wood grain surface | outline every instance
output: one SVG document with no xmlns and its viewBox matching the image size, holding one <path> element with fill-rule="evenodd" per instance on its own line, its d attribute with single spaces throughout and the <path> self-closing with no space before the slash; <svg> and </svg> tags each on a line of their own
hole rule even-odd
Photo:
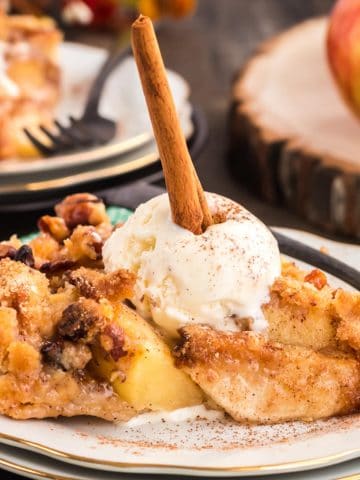
<svg viewBox="0 0 360 480">
<path fill-rule="evenodd" d="M 360 243 L 360 166 L 358 155 L 360 148 L 360 122 L 346 105 L 341 97 L 330 72 L 325 50 L 328 20 L 325 16 L 304 21 L 263 43 L 246 64 L 242 66 L 232 88 L 232 103 L 229 119 L 230 145 L 229 162 L 235 175 L 240 178 L 265 200 L 286 206 L 322 229 L 354 237 Z"/>
</svg>

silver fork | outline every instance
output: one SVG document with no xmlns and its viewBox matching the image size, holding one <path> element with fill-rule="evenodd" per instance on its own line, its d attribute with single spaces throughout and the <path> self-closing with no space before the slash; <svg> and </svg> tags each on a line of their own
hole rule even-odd
<svg viewBox="0 0 360 480">
<path fill-rule="evenodd" d="M 52 156 L 107 143 L 115 136 L 116 130 L 116 122 L 103 117 L 99 113 L 99 104 L 105 82 L 116 66 L 118 66 L 125 58 L 131 54 L 131 45 L 124 47 L 115 47 L 114 51 L 109 54 L 92 84 L 90 91 L 87 98 L 83 114 L 79 119 L 69 116 L 69 126 L 65 126 L 57 120 L 53 120 L 57 128 L 57 133 L 55 133 L 47 127 L 40 125 L 39 129 L 46 135 L 48 142 L 45 143 L 32 133 L 28 128 L 24 128 L 24 131 L 30 141 L 43 156 Z"/>
</svg>

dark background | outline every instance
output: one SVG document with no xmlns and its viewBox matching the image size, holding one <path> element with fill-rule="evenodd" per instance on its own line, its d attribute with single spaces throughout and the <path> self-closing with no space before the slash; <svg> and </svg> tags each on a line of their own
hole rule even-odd
<svg viewBox="0 0 360 480">
<path fill-rule="evenodd" d="M 191 100 L 204 110 L 209 126 L 209 138 L 196 163 L 200 178 L 206 190 L 223 194 L 241 203 L 268 224 L 298 228 L 324 234 L 304 220 L 282 207 L 274 207 L 258 199 L 234 178 L 228 170 L 226 162 L 227 136 L 227 115 L 230 103 L 231 84 L 235 74 L 260 43 L 275 34 L 309 17 L 327 14 L 331 8 L 334 0 L 199 0 L 197 10 L 194 16 L 181 21 L 168 23 L 159 31 L 159 41 L 166 65 L 184 76 L 191 86 Z M 2 225 L 1 239 L 6 239 L 13 231 L 22 234 L 34 229 L 40 212 L 18 214 L 0 214 L 0 221 Z M 65 38 L 108 48 L 114 41 L 110 34 L 100 33 L 86 33 L 82 30 L 74 30 Z M 107 198 L 111 200 L 111 194 Z"/>
<path fill-rule="evenodd" d="M 229 107 L 231 83 L 234 75 L 261 41 L 266 39 L 286 28 L 309 17 L 328 13 L 334 1 L 329 0 L 204 0 L 199 2 L 199 8 L 194 18 L 175 25 L 169 31 L 161 32 L 160 38 L 162 50 L 167 65 L 182 74 L 190 83 L 194 102 L 200 104 L 205 111 L 209 124 L 210 135 L 206 146 L 199 159 L 198 165 L 199 175 L 206 189 L 223 194 L 243 204 L 268 224 L 310 229 L 309 224 L 281 208 L 272 207 L 257 199 L 233 178 L 225 165 L 227 141 L 227 112 Z"/>
<path fill-rule="evenodd" d="M 227 114 L 230 103 L 231 84 L 235 74 L 261 42 L 302 20 L 315 16 L 326 15 L 333 5 L 334 0 L 199 0 L 196 14 L 191 18 L 165 26 L 158 34 L 159 41 L 166 66 L 180 73 L 191 85 L 191 100 L 200 106 L 205 112 L 209 127 L 209 137 L 206 145 L 197 161 L 199 175 L 205 189 L 226 195 L 243 204 L 268 224 L 295 227 L 319 232 L 297 216 L 281 208 L 271 207 L 248 192 L 245 186 L 232 177 L 226 165 L 227 133 Z M 109 45 L 109 38 L 87 35 L 86 41 L 95 44 Z M 72 39 L 85 40 L 84 35 L 71 34 Z"/>
<path fill-rule="evenodd" d="M 198 160 L 199 175 L 206 190 L 221 193 L 242 203 L 268 224 L 294 227 L 317 232 L 308 223 L 282 208 L 273 207 L 257 199 L 233 178 L 227 170 L 225 159 L 227 143 L 227 113 L 229 105 L 232 77 L 259 43 L 286 28 L 309 17 L 323 15 L 329 12 L 333 1 L 327 0 L 199 0 L 196 14 L 191 18 L 166 26 L 159 34 L 159 39 L 166 65 L 183 75 L 191 86 L 193 102 L 199 104 L 205 112 L 209 126 L 209 136 L 208 141 Z M 105 34 L 85 34 L 76 32 L 71 34 L 71 39 L 102 46 L 109 46 L 112 40 Z M 12 225 L 23 226 L 24 219 L 12 214 Z M 12 480 L 19 477 L 0 471 L 0 478 Z M 35 227 L 35 219 L 28 214 L 26 216 L 29 228 Z M 4 226 L 5 216 L 0 214 L 0 220 Z"/>
</svg>

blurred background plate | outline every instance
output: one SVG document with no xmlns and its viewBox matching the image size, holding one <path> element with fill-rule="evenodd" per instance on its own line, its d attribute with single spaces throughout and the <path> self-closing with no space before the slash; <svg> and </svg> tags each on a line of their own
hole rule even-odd
<svg viewBox="0 0 360 480">
<path fill-rule="evenodd" d="M 121 156 L 123 163 L 125 154 L 149 143 L 153 138 L 151 126 L 134 60 L 130 56 L 120 64 L 109 78 L 105 87 L 100 105 L 100 112 L 104 117 L 114 120 L 118 126 L 116 135 L 112 142 L 103 146 L 56 157 L 27 160 L 17 158 L 0 161 L 0 187 L 10 183 L 23 183 L 43 179 L 55 178 L 60 174 L 78 171 L 113 160 Z M 62 93 L 61 100 L 56 113 L 56 117 L 66 125 L 69 115 L 76 117 L 81 115 L 91 83 L 101 66 L 107 55 L 107 50 L 69 42 L 64 42 L 60 49 L 60 62 L 62 73 Z M 190 92 L 188 84 L 181 76 L 174 72 L 168 71 L 169 80 L 184 133 L 187 139 L 193 134 L 193 125 L 191 119 L 191 113 L 192 109 L 188 99 Z"/>
<path fill-rule="evenodd" d="M 150 188 L 146 182 L 154 182 L 162 179 L 162 173 L 156 146 L 154 140 L 149 140 L 146 144 L 124 154 L 116 156 L 98 163 L 88 164 L 85 169 L 81 166 L 58 172 L 55 176 L 35 171 L 30 177 L 20 174 L 16 177 L 0 179 L 0 213 L 11 213 L 3 218 L 12 228 L 13 220 L 18 224 L 19 219 L 21 225 L 20 230 L 30 228 L 29 222 L 33 221 L 47 209 L 52 206 L 65 195 L 81 191 L 101 191 L 101 197 L 107 197 L 106 193 L 109 188 L 113 189 L 137 180 L 142 178 L 145 189 Z M 193 161 L 197 158 L 204 146 L 208 132 L 206 119 L 201 109 L 196 106 L 191 106 L 191 117 L 192 133 L 187 142 Z M 17 212 L 17 218 L 12 216 L 11 212 Z"/>
</svg>

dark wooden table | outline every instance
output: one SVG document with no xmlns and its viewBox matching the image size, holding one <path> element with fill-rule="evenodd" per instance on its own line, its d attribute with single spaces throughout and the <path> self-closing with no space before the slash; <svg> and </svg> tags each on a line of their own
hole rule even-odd
<svg viewBox="0 0 360 480">
<path fill-rule="evenodd" d="M 256 198 L 234 179 L 228 171 L 225 160 L 227 144 L 227 115 L 231 82 L 234 74 L 260 42 L 295 23 L 312 16 L 322 15 L 328 12 L 333 2 L 332 0 L 200 0 L 197 12 L 193 17 L 166 27 L 158 34 L 166 65 L 182 74 L 190 83 L 192 91 L 192 100 L 204 109 L 209 125 L 209 139 L 198 160 L 199 175 L 206 189 L 226 195 L 243 204 L 268 224 L 299 228 L 316 232 L 310 225 L 286 210 L 268 205 Z M 86 41 L 90 43 L 106 46 L 111 42 L 106 36 L 72 34 L 72 39 Z M 24 227 L 24 217 L 11 215 L 11 225 L 15 229 Z M 27 214 L 26 226 L 34 226 L 34 219 Z M 0 215 L 1 225 L 10 221 L 10 216 Z M 0 477 L 12 480 L 18 477 L 0 472 Z"/>
</svg>

